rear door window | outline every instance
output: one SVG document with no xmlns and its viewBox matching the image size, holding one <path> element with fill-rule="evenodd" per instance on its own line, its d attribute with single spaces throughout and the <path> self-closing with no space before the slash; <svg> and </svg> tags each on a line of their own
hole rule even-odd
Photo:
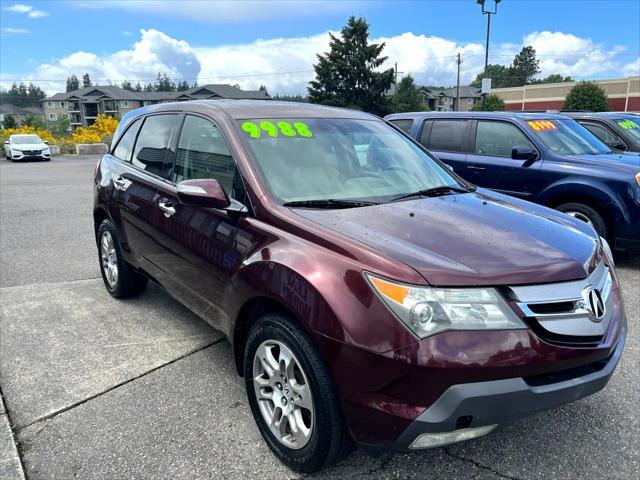
<svg viewBox="0 0 640 480">
<path fill-rule="evenodd" d="M 131 157 L 136 137 L 142 123 L 141 119 L 136 119 L 128 128 L 119 141 L 112 155 L 119 159 L 127 162 L 131 162 Z"/>
<path fill-rule="evenodd" d="M 434 120 L 429 138 L 428 144 L 426 145 L 428 149 L 436 151 L 453 152 L 465 152 L 467 136 L 467 129 L 469 124 L 469 120 Z"/>
<path fill-rule="evenodd" d="M 534 149 L 534 147 L 525 135 L 516 126 L 506 122 L 486 121 L 478 121 L 477 128 L 474 153 L 482 155 L 505 157 L 511 157 L 512 147 L 519 146 L 525 146 Z"/>
<path fill-rule="evenodd" d="M 146 118 L 140 130 L 134 149 L 132 163 L 136 166 L 165 179 L 171 179 L 175 154 L 173 145 L 178 128 L 180 118 L 178 114 L 163 114 L 150 116 Z"/>
<path fill-rule="evenodd" d="M 414 120 L 410 119 L 398 119 L 396 120 L 390 120 L 390 124 L 391 123 L 400 129 L 407 133 L 409 133 Z"/>
</svg>

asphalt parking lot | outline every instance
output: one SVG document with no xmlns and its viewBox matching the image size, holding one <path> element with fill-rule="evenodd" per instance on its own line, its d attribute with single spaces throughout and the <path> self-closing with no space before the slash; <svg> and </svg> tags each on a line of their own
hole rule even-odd
<svg viewBox="0 0 640 480">
<path fill-rule="evenodd" d="M 250 412 L 242 380 L 235 374 L 229 346 L 221 335 L 154 286 L 133 301 L 112 300 L 101 283 L 93 236 L 91 176 L 97 157 L 57 157 L 48 163 L 12 163 L 0 159 L 0 386 L 7 412 L 0 403 L 0 478 L 6 480 L 22 478 L 35 479 L 117 479 L 302 478 L 277 462 L 261 439 Z M 504 431 L 474 441 L 424 452 L 371 457 L 359 451 L 331 470 L 310 476 L 314 478 L 403 478 L 517 479 L 640 478 L 640 256 L 619 255 L 617 259 L 629 323 L 629 335 L 622 361 L 607 388 L 591 397 L 523 421 Z"/>
</svg>

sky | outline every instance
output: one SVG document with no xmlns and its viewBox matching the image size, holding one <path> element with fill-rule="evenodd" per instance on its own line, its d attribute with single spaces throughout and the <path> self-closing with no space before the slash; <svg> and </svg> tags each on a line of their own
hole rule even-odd
<svg viewBox="0 0 640 480">
<path fill-rule="evenodd" d="M 8 88 L 13 81 L 33 81 L 50 94 L 64 90 L 66 77 L 88 72 L 95 84 L 119 83 L 126 79 L 143 83 L 153 81 L 158 72 L 165 72 L 175 80 L 185 79 L 191 83 L 232 83 L 251 90 L 265 84 L 271 94 L 305 94 L 308 82 L 314 78 L 313 67 L 317 55 L 328 50 L 330 32 L 339 32 L 350 15 L 365 17 L 370 26 L 371 42 L 386 42 L 383 54 L 389 57 L 383 68 L 390 68 L 397 62 L 400 76 L 411 74 L 418 84 L 452 86 L 456 80 L 456 53 L 462 53 L 461 84 L 469 83 L 483 68 L 487 17 L 474 0 L 385 1 L 381 0 L 286 1 L 128 0 L 70 0 L 12 1 L 0 0 L 0 87 Z M 577 79 L 616 78 L 640 74 L 640 0 L 502 0 L 491 18 L 490 63 L 509 64 L 522 46 L 531 45 L 536 49 L 542 76 L 557 73 Z"/>
</svg>

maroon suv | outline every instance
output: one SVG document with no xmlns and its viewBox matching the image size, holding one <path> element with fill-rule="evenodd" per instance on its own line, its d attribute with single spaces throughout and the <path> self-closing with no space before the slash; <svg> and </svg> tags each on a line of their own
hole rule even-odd
<svg viewBox="0 0 640 480">
<path fill-rule="evenodd" d="M 624 345 L 626 321 L 610 250 L 588 224 L 556 211 L 476 187 L 464 181 L 407 136 L 377 117 L 355 111 L 292 103 L 217 100 L 162 104 L 126 113 L 114 137 L 112 149 L 99 163 L 95 173 L 95 230 L 104 285 L 115 298 L 140 294 L 150 278 L 230 339 L 239 375 L 244 376 L 249 403 L 260 431 L 275 454 L 290 467 L 311 473 L 335 462 L 348 452 L 354 441 L 372 449 L 423 449 L 479 437 L 529 414 L 570 402 L 604 388 L 618 362 Z"/>
</svg>

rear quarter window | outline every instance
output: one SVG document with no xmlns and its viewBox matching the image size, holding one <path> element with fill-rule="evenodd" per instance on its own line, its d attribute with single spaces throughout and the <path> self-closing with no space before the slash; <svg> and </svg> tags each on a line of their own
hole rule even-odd
<svg viewBox="0 0 640 480">
<path fill-rule="evenodd" d="M 398 119 L 394 120 L 390 120 L 389 122 L 403 131 L 408 134 L 410 131 L 411 127 L 413 124 L 413 120 L 411 119 Z"/>
<path fill-rule="evenodd" d="M 434 120 L 426 147 L 430 150 L 452 152 L 464 152 L 466 143 L 469 120 L 461 120 L 453 119 L 451 120 Z"/>
</svg>

